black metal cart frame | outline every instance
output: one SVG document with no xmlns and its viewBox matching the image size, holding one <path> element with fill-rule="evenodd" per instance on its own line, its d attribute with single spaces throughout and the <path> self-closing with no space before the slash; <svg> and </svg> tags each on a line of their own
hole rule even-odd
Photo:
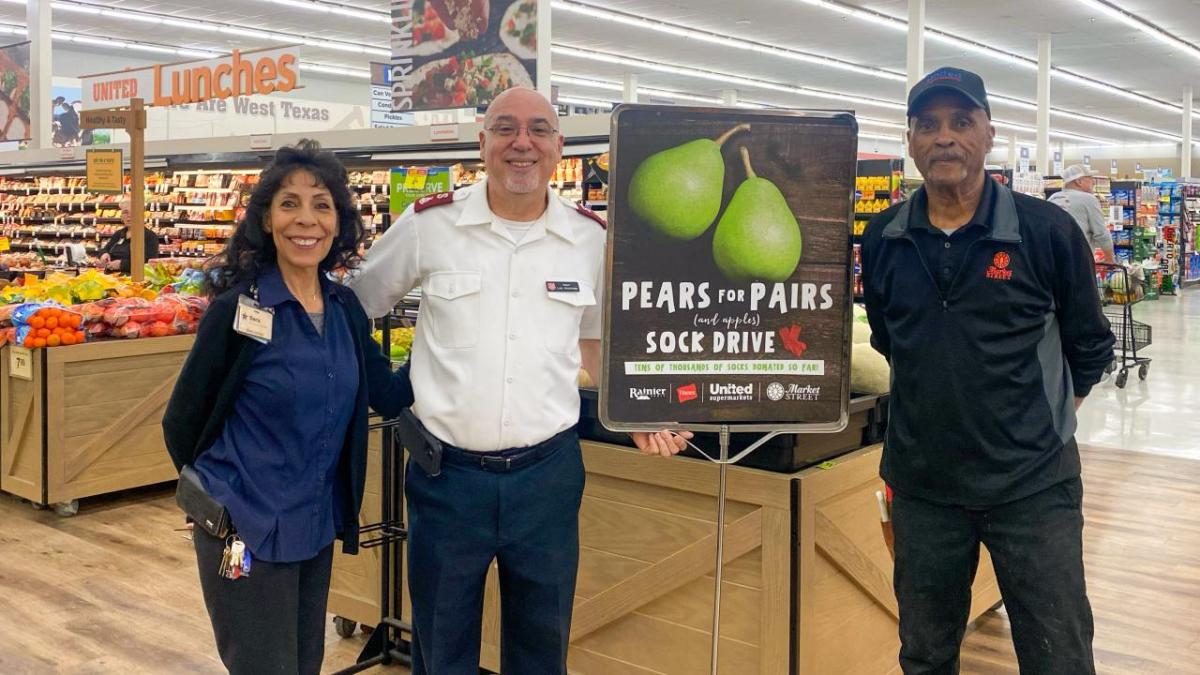
<svg viewBox="0 0 1200 675">
<path fill-rule="evenodd" d="M 1104 312 L 1111 324 L 1113 333 L 1116 339 L 1114 360 L 1106 368 L 1107 373 L 1118 371 L 1113 383 L 1119 388 L 1123 388 L 1127 382 L 1130 369 L 1137 368 L 1139 380 L 1145 380 L 1148 375 L 1151 359 L 1137 354 L 1153 343 L 1151 325 L 1133 319 L 1133 306 L 1142 301 L 1137 292 L 1137 282 L 1130 274 L 1127 268 L 1119 264 L 1096 263 L 1098 286 L 1102 294 Z M 1115 293 L 1108 291 L 1107 281 L 1114 276 L 1122 280 L 1120 287 L 1124 291 Z"/>
</svg>

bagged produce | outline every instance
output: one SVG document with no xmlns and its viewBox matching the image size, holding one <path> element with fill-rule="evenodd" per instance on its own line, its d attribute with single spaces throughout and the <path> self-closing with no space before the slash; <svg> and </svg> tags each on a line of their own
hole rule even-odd
<svg viewBox="0 0 1200 675">
<path fill-rule="evenodd" d="M 860 305 L 856 304 L 853 307 L 852 334 L 852 340 L 854 344 L 869 343 L 871 335 L 871 330 L 866 313 L 865 308 Z"/>
<path fill-rule="evenodd" d="M 81 330 L 83 323 L 81 315 L 55 303 L 26 303 L 13 308 L 11 316 L 15 329 L 14 342 L 29 348 L 55 347 L 80 343 L 86 340 L 85 333 Z"/>
</svg>

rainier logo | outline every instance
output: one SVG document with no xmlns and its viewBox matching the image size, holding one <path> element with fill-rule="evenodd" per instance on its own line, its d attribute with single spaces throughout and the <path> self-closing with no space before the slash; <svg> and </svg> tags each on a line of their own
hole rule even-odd
<svg viewBox="0 0 1200 675">
<path fill-rule="evenodd" d="M 656 399 L 665 399 L 669 398 L 669 388 L 663 387 L 629 387 L 629 397 L 631 400 L 648 401 Z"/>
<path fill-rule="evenodd" d="M 676 388 L 677 399 L 679 403 L 685 403 L 699 398 L 697 386 L 693 383 Z"/>
<path fill-rule="evenodd" d="M 1014 272 L 1008 267 L 1011 263 L 1011 257 L 1006 251 L 999 251 L 993 257 L 992 264 L 987 269 L 985 275 L 988 279 L 1009 281 L 1012 277 Z"/>
</svg>

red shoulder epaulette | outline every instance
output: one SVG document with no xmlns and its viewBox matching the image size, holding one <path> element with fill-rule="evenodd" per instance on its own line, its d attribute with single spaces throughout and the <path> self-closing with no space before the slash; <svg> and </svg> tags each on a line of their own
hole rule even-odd
<svg viewBox="0 0 1200 675">
<path fill-rule="evenodd" d="M 605 230 L 607 226 L 606 220 L 597 213 L 580 204 L 576 204 L 576 211 L 582 215 L 596 222 Z"/>
<path fill-rule="evenodd" d="M 414 211 L 419 212 L 433 207 L 451 203 L 454 201 L 454 192 L 441 192 L 419 198 L 414 204 Z"/>
</svg>

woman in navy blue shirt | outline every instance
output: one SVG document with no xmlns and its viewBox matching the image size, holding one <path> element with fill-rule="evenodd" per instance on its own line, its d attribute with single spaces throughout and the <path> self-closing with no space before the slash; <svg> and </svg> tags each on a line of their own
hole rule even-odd
<svg viewBox="0 0 1200 675">
<path fill-rule="evenodd" d="M 342 538 L 345 553 L 357 551 L 358 521 L 366 473 L 367 407 L 391 417 L 413 401 L 406 370 L 395 374 L 371 336 L 372 326 L 352 291 L 326 278 L 331 268 L 353 265 L 366 234 L 348 189 L 347 172 L 337 159 L 313 142 L 303 141 L 298 146 L 281 148 L 254 190 L 244 216 L 224 252 L 210 266 L 212 304 L 200 325 L 195 345 L 184 366 L 163 420 L 165 439 L 177 467 L 192 465 L 207 492 L 227 509 L 236 534 L 224 541 L 195 526 L 194 535 L 201 585 L 222 660 L 231 673 L 319 673 L 323 656 L 325 618 L 334 538 Z M 230 579 L 224 552 L 239 540 L 251 556 L 250 574 Z M 235 331 L 235 317 L 256 305 L 270 328 L 267 341 L 242 326 Z"/>
</svg>

